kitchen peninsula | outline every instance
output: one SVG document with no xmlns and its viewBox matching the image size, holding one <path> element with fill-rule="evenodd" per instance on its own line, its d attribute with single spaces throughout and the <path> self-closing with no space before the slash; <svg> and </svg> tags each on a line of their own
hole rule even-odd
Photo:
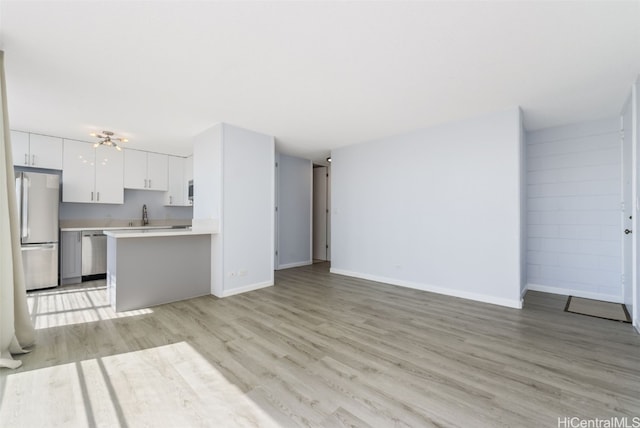
<svg viewBox="0 0 640 428">
<path fill-rule="evenodd" d="M 218 232 L 210 230 L 168 229 L 139 229 L 135 230 L 117 230 L 104 232 L 107 237 L 107 292 L 111 306 L 117 311 L 133 310 L 205 295 L 211 294 L 211 235 Z"/>
</svg>

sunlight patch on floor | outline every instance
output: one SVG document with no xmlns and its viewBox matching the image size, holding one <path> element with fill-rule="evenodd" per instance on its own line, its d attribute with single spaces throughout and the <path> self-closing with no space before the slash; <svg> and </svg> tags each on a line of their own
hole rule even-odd
<svg viewBox="0 0 640 428">
<path fill-rule="evenodd" d="M 115 312 L 108 303 L 105 286 L 94 287 L 71 288 L 67 290 L 42 291 L 28 294 L 27 298 L 29 308 L 35 328 L 40 329 L 92 322 L 134 316 L 138 316 L 153 313 L 153 309 L 144 309 L 122 312 Z"/>
<path fill-rule="evenodd" d="M 184 341 L 174 344 L 11 374 L 7 376 L 0 411 L 0 426 L 23 427 L 45 426 L 49 427 L 120 426 L 255 426 L 275 427 L 279 426 L 269 415 L 232 383 L 196 350 Z M 38 401 L 38 411 L 33 413 L 33 399 Z M 8 415 L 3 409 L 13 409 Z"/>
</svg>

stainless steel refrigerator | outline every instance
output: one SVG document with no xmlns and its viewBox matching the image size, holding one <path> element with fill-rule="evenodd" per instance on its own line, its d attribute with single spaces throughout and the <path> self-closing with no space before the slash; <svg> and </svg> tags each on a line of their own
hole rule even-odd
<svg viewBox="0 0 640 428">
<path fill-rule="evenodd" d="M 16 187 L 20 226 L 22 256 L 27 290 L 31 290 L 58 286 L 58 226 L 58 213 L 60 193 L 60 181 L 58 175 L 28 172 L 16 172 Z"/>
</svg>

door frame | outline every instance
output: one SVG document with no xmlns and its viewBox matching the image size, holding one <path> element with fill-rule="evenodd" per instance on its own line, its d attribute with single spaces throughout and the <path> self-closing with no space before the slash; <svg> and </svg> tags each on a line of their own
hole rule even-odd
<svg viewBox="0 0 640 428">
<path fill-rule="evenodd" d="M 325 165 L 321 163 L 313 163 L 313 193 L 312 198 L 315 202 L 317 193 L 316 188 L 316 169 L 323 168 L 325 173 L 324 190 L 323 190 L 325 198 L 322 209 L 324 210 L 324 231 L 325 235 L 324 240 L 324 258 L 320 259 L 315 257 L 316 253 L 315 249 L 316 241 L 316 227 L 317 221 L 316 211 L 318 208 L 314 203 L 312 211 L 312 259 L 317 260 L 330 261 L 331 249 L 331 228 L 330 230 L 331 224 L 330 217 L 331 213 L 330 196 L 330 179 L 331 175 L 330 170 L 330 165 Z"/>
</svg>

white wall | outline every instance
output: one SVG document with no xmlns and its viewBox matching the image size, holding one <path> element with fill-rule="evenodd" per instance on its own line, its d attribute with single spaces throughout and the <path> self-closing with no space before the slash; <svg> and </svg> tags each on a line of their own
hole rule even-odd
<svg viewBox="0 0 640 428">
<path fill-rule="evenodd" d="M 276 229 L 277 233 L 276 246 L 278 253 L 276 265 L 278 269 L 312 264 L 311 247 L 311 235 L 312 227 L 311 220 L 312 198 L 312 164 L 311 160 L 281 154 L 277 154 L 278 165 L 276 169 L 277 179 L 277 200 L 276 204 L 278 208 Z"/>
<path fill-rule="evenodd" d="M 621 148 L 619 132 L 620 122 L 619 116 L 608 119 L 558 127 L 527 133 L 528 201 L 528 289 L 618 302 L 622 302 L 621 269 L 622 264 L 621 243 Z"/>
<path fill-rule="evenodd" d="M 222 124 L 216 124 L 194 138 L 193 171 L 194 196 L 193 205 L 193 227 L 211 227 L 216 225 L 221 232 L 223 212 L 222 214 Z M 211 261 L 211 293 L 217 296 L 222 296 L 224 292 L 223 255 L 223 243 L 224 237 L 222 233 L 212 234 Z"/>
<path fill-rule="evenodd" d="M 224 294 L 228 295 L 264 286 L 273 285 L 274 247 L 274 190 L 275 141 L 274 137 L 229 125 L 223 123 L 223 207 L 224 213 L 222 218 L 224 241 Z"/>
<path fill-rule="evenodd" d="M 212 237 L 212 274 L 211 288 L 214 295 L 222 297 L 266 286 L 273 285 L 274 211 L 274 137 L 225 124 L 217 124 L 194 138 L 194 228 L 217 223 L 220 232 Z"/>
<path fill-rule="evenodd" d="M 194 166 L 193 177 L 194 185 L 193 219 L 219 219 L 221 215 L 222 193 L 222 124 L 217 124 L 195 137 L 194 142 Z"/>
<path fill-rule="evenodd" d="M 521 307 L 520 213 L 521 195 L 520 110 L 515 108 L 506 111 L 338 149 L 332 151 L 332 272 L 365 278 L 513 307 Z"/>
</svg>

